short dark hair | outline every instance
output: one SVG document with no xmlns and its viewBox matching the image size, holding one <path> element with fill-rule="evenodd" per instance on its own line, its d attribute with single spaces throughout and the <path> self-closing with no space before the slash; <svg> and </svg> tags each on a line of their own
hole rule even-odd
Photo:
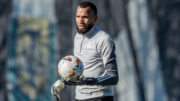
<svg viewBox="0 0 180 101">
<path fill-rule="evenodd" d="M 90 7 L 94 14 L 97 15 L 97 10 L 96 5 L 88 1 L 84 2 L 81 2 L 78 6 L 82 8 Z"/>
</svg>

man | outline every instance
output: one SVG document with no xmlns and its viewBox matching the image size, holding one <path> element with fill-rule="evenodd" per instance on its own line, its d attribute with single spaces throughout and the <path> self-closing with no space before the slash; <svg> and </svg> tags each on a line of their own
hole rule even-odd
<svg viewBox="0 0 180 101">
<path fill-rule="evenodd" d="M 97 11 L 96 7 L 93 3 L 89 2 L 83 2 L 78 5 L 76 12 L 76 19 L 77 31 L 76 35 L 74 39 L 74 55 L 79 58 L 82 62 L 84 67 L 83 76 L 85 77 L 79 82 L 65 81 L 64 80 L 65 84 L 72 85 L 76 85 L 76 101 L 113 101 L 113 92 L 112 85 L 113 85 L 117 84 L 118 80 L 118 73 L 116 60 L 115 51 L 115 46 L 110 36 L 104 31 L 96 26 L 95 23 L 97 20 Z"/>
</svg>

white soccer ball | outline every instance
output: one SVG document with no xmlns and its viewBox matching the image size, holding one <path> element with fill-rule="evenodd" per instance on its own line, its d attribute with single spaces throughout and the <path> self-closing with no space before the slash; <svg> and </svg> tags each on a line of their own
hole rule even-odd
<svg viewBox="0 0 180 101">
<path fill-rule="evenodd" d="M 62 79 L 66 80 L 77 81 L 82 74 L 83 72 L 83 67 L 82 63 L 77 57 L 70 55 L 68 56 L 66 56 L 61 59 L 58 65 L 58 73 L 61 77 Z"/>
</svg>

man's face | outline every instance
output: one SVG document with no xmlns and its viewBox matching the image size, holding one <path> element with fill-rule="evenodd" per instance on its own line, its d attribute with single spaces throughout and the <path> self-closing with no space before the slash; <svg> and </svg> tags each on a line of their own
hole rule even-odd
<svg viewBox="0 0 180 101">
<path fill-rule="evenodd" d="M 97 19 L 97 15 L 96 17 L 90 9 L 90 7 L 83 8 L 79 7 L 78 7 L 76 11 L 76 21 L 77 29 L 80 34 L 84 34 L 88 32 L 94 25 Z"/>
</svg>

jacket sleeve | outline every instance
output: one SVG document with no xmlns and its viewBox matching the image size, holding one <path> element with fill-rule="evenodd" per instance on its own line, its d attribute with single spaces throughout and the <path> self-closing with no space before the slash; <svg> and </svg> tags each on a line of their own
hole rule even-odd
<svg viewBox="0 0 180 101">
<path fill-rule="evenodd" d="M 116 59 L 115 50 L 115 45 L 113 41 L 109 38 L 108 38 L 104 40 L 103 40 L 101 44 L 100 51 L 101 49 L 100 53 L 101 53 L 104 65 L 105 72 L 105 76 L 97 78 L 96 79 L 96 84 L 99 85 L 115 85 L 117 84 L 119 79 L 118 75 L 118 71 Z"/>
</svg>

